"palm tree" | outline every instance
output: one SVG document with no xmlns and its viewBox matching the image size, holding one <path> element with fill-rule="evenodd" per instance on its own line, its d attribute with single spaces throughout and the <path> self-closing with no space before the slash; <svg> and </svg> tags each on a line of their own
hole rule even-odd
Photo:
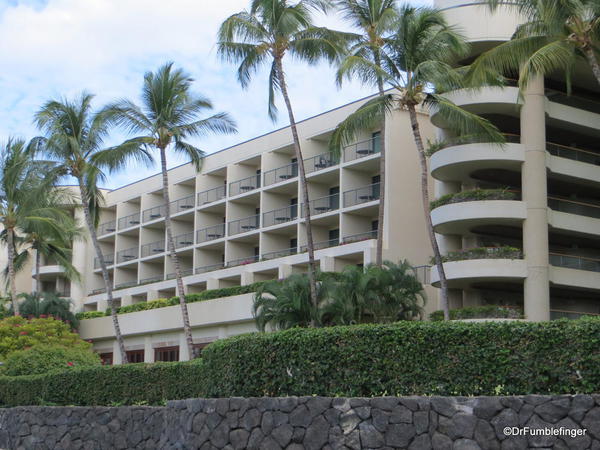
<svg viewBox="0 0 600 450">
<path fill-rule="evenodd" d="M 486 0 L 491 10 L 496 10 L 500 5 L 521 15 L 526 21 L 518 26 L 510 41 L 501 44 L 481 54 L 472 65 L 471 76 L 477 79 L 486 76 L 486 72 L 491 69 L 503 74 L 520 73 L 519 82 L 521 88 L 527 85 L 531 78 L 536 75 L 545 76 L 557 70 L 565 72 L 568 84 L 578 60 L 585 60 L 590 67 L 599 85 L 600 83 L 600 65 L 597 54 L 600 37 L 600 3 L 596 0 L 516 0 L 506 3 L 499 0 Z"/>
<path fill-rule="evenodd" d="M 32 316 L 38 318 L 41 316 L 50 316 L 68 323 L 77 330 L 79 322 L 76 316 L 71 310 L 72 300 L 59 297 L 56 293 L 46 293 L 42 295 L 38 292 L 30 294 L 20 294 L 24 299 L 20 306 L 22 316 Z"/>
<path fill-rule="evenodd" d="M 339 0 L 335 3 L 347 20 L 361 31 L 353 39 L 353 44 L 340 66 L 337 75 L 337 83 L 341 86 L 343 79 L 357 76 L 363 83 L 376 86 L 379 96 L 383 97 L 385 93 L 384 86 L 384 78 L 380 73 L 383 61 L 390 57 L 386 54 L 386 44 L 391 33 L 397 17 L 396 0 Z M 376 264 L 381 266 L 383 261 L 383 230 L 385 213 L 386 159 L 386 117 L 382 113 L 380 125 L 380 181 L 376 260 Z M 331 151 L 339 157 L 344 146 L 351 142 L 341 142 L 342 135 L 334 133 L 330 142 Z"/>
<path fill-rule="evenodd" d="M 123 363 L 127 363 L 127 357 L 116 311 L 113 300 L 112 284 L 104 257 L 98 241 L 96 230 L 99 218 L 99 207 L 104 199 L 96 183 L 105 179 L 104 170 L 113 171 L 121 169 L 130 159 L 150 164 L 151 156 L 136 142 L 126 142 L 115 147 L 103 148 L 104 142 L 112 124 L 109 116 L 105 112 L 93 113 L 91 105 L 94 96 L 88 93 L 84 93 L 74 101 L 66 100 L 49 100 L 35 115 L 35 123 L 46 135 L 36 138 L 36 142 L 43 150 L 48 158 L 56 162 L 56 171 L 61 175 L 76 178 L 79 189 L 79 202 L 84 214 L 87 229 L 90 235 L 101 269 L 118 345 Z"/>
<path fill-rule="evenodd" d="M 55 186 L 55 179 L 50 172 L 50 168 L 45 161 L 35 161 L 36 149 L 34 145 L 26 145 L 25 141 L 18 139 L 9 139 L 0 156 L 0 222 L 3 227 L 0 237 L 7 245 L 9 290 L 14 314 L 19 316 L 19 308 L 16 289 L 16 269 L 15 264 L 19 246 L 20 235 L 29 228 L 40 227 L 59 233 L 64 217 L 64 212 L 49 201 L 50 194 Z"/>
<path fill-rule="evenodd" d="M 204 152 L 186 140 L 191 137 L 203 137 L 210 133 L 226 134 L 236 132 L 235 124 L 228 114 L 221 112 L 202 119 L 202 115 L 214 107 L 207 98 L 191 93 L 192 78 L 182 70 L 173 68 L 173 63 L 167 63 L 158 69 L 156 73 L 149 72 L 145 74 L 142 95 L 142 107 L 138 106 L 129 100 L 123 99 L 106 107 L 104 111 L 115 120 L 117 124 L 125 128 L 130 132 L 141 135 L 130 140 L 141 145 L 158 149 L 160 154 L 166 229 L 169 254 L 175 270 L 177 286 L 188 350 L 191 357 L 195 356 L 182 276 L 178 257 L 174 243 L 171 219 L 169 185 L 167 166 L 167 149 L 188 157 L 198 172 L 201 168 Z"/>
<path fill-rule="evenodd" d="M 386 57 L 380 68 L 364 59 L 360 66 L 369 67 L 369 72 L 377 74 L 393 88 L 392 92 L 369 100 L 337 127 L 337 139 L 343 142 L 351 141 L 356 134 L 363 130 L 372 129 L 388 114 L 396 108 L 408 111 L 414 140 L 419 156 L 422 203 L 429 238 L 441 284 L 440 299 L 445 318 L 449 321 L 448 296 L 448 287 L 439 247 L 435 235 L 429 209 L 429 197 L 427 155 L 418 120 L 417 109 L 420 105 L 435 111 L 444 119 L 450 129 L 460 136 L 478 137 L 492 143 L 504 143 L 504 137 L 490 122 L 457 106 L 438 92 L 464 87 L 464 72 L 453 68 L 451 64 L 467 54 L 468 47 L 464 39 L 453 27 L 449 26 L 438 9 L 418 8 L 406 5 L 399 10 L 397 22 L 393 25 L 395 31 L 386 44 Z M 365 73 L 366 69 L 356 68 L 358 74 Z M 430 91 L 429 86 L 435 86 L 438 91 Z"/>
<path fill-rule="evenodd" d="M 232 15 L 223 22 L 218 33 L 218 52 L 224 60 L 239 63 L 238 72 L 238 79 L 242 87 L 246 88 L 255 72 L 264 64 L 270 64 L 268 92 L 268 114 L 273 121 L 278 114 L 275 104 L 276 90 L 281 93 L 287 110 L 298 168 L 298 172 L 302 193 L 302 199 L 306 228 L 307 247 L 309 259 L 308 271 L 311 300 L 315 309 L 318 301 L 314 252 L 314 243 L 312 230 L 308 190 L 300 141 L 287 85 L 283 62 L 286 54 L 313 65 L 323 59 L 333 63 L 344 51 L 343 39 L 345 34 L 314 26 L 310 10 L 317 7 L 324 8 L 326 1 L 300 0 L 294 3 L 287 0 L 251 0 L 250 9 Z"/>
</svg>

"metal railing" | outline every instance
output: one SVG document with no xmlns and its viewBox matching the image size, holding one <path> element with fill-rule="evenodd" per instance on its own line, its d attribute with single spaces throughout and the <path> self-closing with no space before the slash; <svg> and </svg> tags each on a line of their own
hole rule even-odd
<svg viewBox="0 0 600 450">
<path fill-rule="evenodd" d="M 366 232 L 343 237 L 341 243 L 346 244 L 356 242 L 373 239 L 377 239 L 377 230 L 372 230 L 367 232 Z"/>
<path fill-rule="evenodd" d="M 227 186 L 223 185 L 198 193 L 197 198 L 198 196 L 198 206 L 200 206 L 221 200 L 226 197 L 226 187 Z"/>
<path fill-rule="evenodd" d="M 568 94 L 564 92 L 549 88 L 545 88 L 545 92 L 546 96 L 550 101 L 580 109 L 596 113 L 600 113 L 600 103 L 596 100 L 576 94 Z"/>
<path fill-rule="evenodd" d="M 355 189 L 344 192 L 343 197 L 343 201 L 344 207 L 352 206 L 363 203 L 367 203 L 376 200 L 380 199 L 380 183 L 375 183 L 370 185 Z"/>
<path fill-rule="evenodd" d="M 554 309 L 550 309 L 550 320 L 554 320 L 562 318 L 573 319 L 578 319 L 584 316 L 600 316 L 600 314 L 596 313 L 577 311 L 566 310 Z"/>
<path fill-rule="evenodd" d="M 563 145 L 554 143 L 546 142 L 546 149 L 551 155 L 559 157 L 578 161 L 600 166 L 600 153 L 596 153 L 591 151 Z"/>
<path fill-rule="evenodd" d="M 66 298 L 71 296 L 71 291 L 70 286 L 68 286 L 63 289 L 59 290 L 55 290 L 54 292 L 57 296 L 61 297 Z"/>
<path fill-rule="evenodd" d="M 551 252 L 549 255 L 550 264 L 556 266 L 589 271 L 600 272 L 600 259 L 596 259 L 592 258 Z"/>
<path fill-rule="evenodd" d="M 144 210 L 142 214 L 142 219 L 144 223 L 150 221 L 158 219 L 164 217 L 166 213 L 166 209 L 164 204 L 157 206 Z"/>
<path fill-rule="evenodd" d="M 267 186 L 294 178 L 298 175 L 298 165 L 295 161 L 294 163 L 264 172 L 264 185 Z"/>
<path fill-rule="evenodd" d="M 148 244 L 141 245 L 141 257 L 145 257 L 158 254 L 164 253 L 166 249 L 165 242 L 164 238 L 163 240 L 153 242 Z"/>
<path fill-rule="evenodd" d="M 164 279 L 163 275 L 156 275 L 151 277 L 145 278 L 140 280 L 140 284 L 146 284 L 156 282 L 163 281 Z"/>
<path fill-rule="evenodd" d="M 556 197 L 548 196 L 548 206 L 555 211 L 573 214 L 595 218 L 600 218 L 600 205 L 596 205 L 591 203 L 577 201 Z"/>
<path fill-rule="evenodd" d="M 194 201 L 195 195 L 193 194 L 170 202 L 170 214 L 177 214 L 184 211 L 187 211 L 195 207 Z"/>
<path fill-rule="evenodd" d="M 314 244 L 314 250 L 318 250 L 331 247 L 338 246 L 340 243 L 339 239 L 332 239 L 328 240 L 315 243 Z M 302 252 L 306 252 L 308 249 L 307 245 L 301 245 L 300 248 L 299 252 L 302 253 Z"/>
<path fill-rule="evenodd" d="M 130 261 L 138 258 L 139 252 L 139 248 L 137 247 L 136 247 L 128 249 L 117 252 L 117 263 L 121 263 Z"/>
<path fill-rule="evenodd" d="M 117 221 L 113 220 L 111 221 L 105 222 L 99 225 L 98 228 L 98 236 L 100 236 L 111 233 L 116 231 L 116 222 Z"/>
<path fill-rule="evenodd" d="M 135 281 L 132 281 L 122 282 L 115 285 L 115 290 L 122 289 L 130 287 L 137 286 L 137 281 L 133 280 Z"/>
<path fill-rule="evenodd" d="M 263 227 L 266 227 L 278 224 L 289 222 L 295 220 L 298 216 L 298 205 L 292 205 L 285 207 L 263 213 Z"/>
<path fill-rule="evenodd" d="M 176 249 L 187 247 L 194 245 L 194 233 L 190 232 L 173 237 L 174 243 Z"/>
<path fill-rule="evenodd" d="M 339 160 L 330 152 L 304 159 L 305 172 L 306 174 L 310 173 L 330 167 L 338 164 Z"/>
<path fill-rule="evenodd" d="M 260 226 L 260 215 L 256 215 L 228 222 L 228 232 L 229 236 L 251 231 L 258 229 Z"/>
<path fill-rule="evenodd" d="M 119 218 L 118 223 L 118 229 L 120 230 L 134 226 L 139 225 L 140 223 L 140 213 L 138 212 L 121 218 Z"/>
<path fill-rule="evenodd" d="M 110 266 L 114 264 L 114 255 L 112 254 L 106 254 L 102 256 L 107 266 Z M 95 257 L 94 260 L 94 269 L 98 269 L 101 268 L 100 261 L 99 257 Z"/>
<path fill-rule="evenodd" d="M 192 268 L 188 269 L 181 270 L 181 276 L 184 277 L 192 275 L 194 272 Z M 176 277 L 176 273 L 174 272 L 172 273 L 167 274 L 166 279 L 168 280 L 177 278 Z"/>
<path fill-rule="evenodd" d="M 233 260 L 227 262 L 226 266 L 228 267 L 232 267 L 249 264 L 259 261 L 259 257 L 258 255 L 254 255 L 252 256 L 246 257 Z"/>
<path fill-rule="evenodd" d="M 199 230 L 197 230 L 196 235 L 197 239 L 196 242 L 199 243 L 205 242 L 218 239 L 225 237 L 225 223 L 220 224 L 216 225 Z"/>
<path fill-rule="evenodd" d="M 379 153 L 381 152 L 380 141 L 381 143 L 379 136 L 374 138 L 370 138 L 366 140 L 360 141 L 347 146 L 343 148 L 344 160 L 346 162 L 351 161 L 372 155 Z"/>
<path fill-rule="evenodd" d="M 339 204 L 340 194 L 334 194 L 329 196 L 319 198 L 309 201 L 309 207 L 311 216 L 313 215 L 317 215 L 333 211 L 339 209 Z M 302 207 L 302 217 L 304 217 L 304 210 Z"/>
<path fill-rule="evenodd" d="M 262 257 L 265 260 L 278 258 L 293 255 L 297 253 L 297 247 L 293 247 L 287 249 L 269 252 L 263 254 Z"/>
<path fill-rule="evenodd" d="M 257 174 L 246 178 L 229 183 L 229 195 L 233 196 L 254 190 L 260 187 L 261 174 Z"/>
<path fill-rule="evenodd" d="M 224 268 L 224 264 L 222 263 L 219 263 L 210 265 L 195 268 L 195 273 L 198 274 L 209 272 L 216 270 L 218 270 Z"/>
<path fill-rule="evenodd" d="M 90 295 L 95 295 L 99 294 L 104 293 L 106 292 L 106 288 L 98 288 L 90 291 Z"/>
<path fill-rule="evenodd" d="M 412 267 L 414 274 L 418 281 L 425 285 L 429 285 L 430 283 L 430 278 L 431 266 L 427 265 L 422 265 L 420 266 L 414 266 Z"/>
</svg>

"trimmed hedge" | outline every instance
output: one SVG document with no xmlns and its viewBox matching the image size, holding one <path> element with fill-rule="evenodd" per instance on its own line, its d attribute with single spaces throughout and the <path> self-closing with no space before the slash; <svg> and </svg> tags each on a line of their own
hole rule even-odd
<svg viewBox="0 0 600 450">
<path fill-rule="evenodd" d="M 417 395 L 498 395 L 586 393 L 600 392 L 600 319 L 581 319 L 574 321 L 563 320 L 541 323 L 515 322 L 468 323 L 460 322 L 404 322 L 391 325 L 365 325 L 316 329 L 293 329 L 280 332 L 244 335 L 213 343 L 203 351 L 207 395 L 211 397 L 313 395 L 342 396 Z"/>
<path fill-rule="evenodd" d="M 51 345 L 39 344 L 25 350 L 15 351 L 9 354 L 0 368 L 0 375 L 14 376 L 38 374 L 46 373 L 57 369 L 68 370 L 73 370 L 70 368 L 101 366 L 101 361 L 99 355 L 90 349 L 72 348 L 56 345 Z"/>
<path fill-rule="evenodd" d="M 103 311 L 83 311 L 85 312 L 80 312 L 76 314 L 77 319 L 81 320 L 88 319 L 107 316 L 105 315 L 107 314 Z"/>
<path fill-rule="evenodd" d="M 518 248 L 509 246 L 500 246 L 498 247 L 479 247 L 469 248 L 461 250 L 449 252 L 445 255 L 442 255 L 442 261 L 446 262 L 479 259 L 522 259 L 523 255 L 522 250 Z M 432 256 L 430 262 L 433 266 L 435 264 L 435 260 Z"/>
<path fill-rule="evenodd" d="M 111 406 L 137 404 L 160 405 L 171 399 L 182 399 L 202 396 L 204 392 L 201 359 L 189 362 L 175 363 L 131 364 L 120 366 L 104 366 L 93 368 L 72 369 L 65 371 L 55 371 L 47 374 L 12 377 L 0 377 L 0 406 L 37 405 L 80 405 L 84 406 L 99 405 Z"/>
<path fill-rule="evenodd" d="M 441 206 L 449 204 L 473 201 L 488 200 L 515 200 L 518 198 L 517 194 L 506 189 L 473 189 L 444 195 L 430 202 L 430 209 L 432 210 Z"/>
<path fill-rule="evenodd" d="M 494 305 L 487 305 L 483 306 L 468 307 L 450 310 L 450 319 L 453 320 L 467 319 L 486 318 L 502 318 L 521 319 L 523 318 L 523 314 L 522 310 L 506 306 Z M 430 314 L 430 321 L 444 321 L 444 315 L 441 309 Z"/>
</svg>

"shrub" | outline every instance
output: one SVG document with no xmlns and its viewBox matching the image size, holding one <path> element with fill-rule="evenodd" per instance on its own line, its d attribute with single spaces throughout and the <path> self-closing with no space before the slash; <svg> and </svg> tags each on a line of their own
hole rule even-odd
<svg viewBox="0 0 600 450">
<path fill-rule="evenodd" d="M 516 322 L 467 323 L 461 322 L 401 322 L 391 325 L 364 325 L 315 329 L 293 329 L 272 333 L 255 333 L 215 342 L 203 351 L 207 395 L 211 397 L 250 396 L 323 395 L 336 396 L 421 395 L 472 395 L 525 394 L 594 393 L 600 391 L 600 319 L 581 319 L 576 321 L 562 320 L 542 323 Z"/>
<path fill-rule="evenodd" d="M 450 310 L 450 319 L 453 320 L 467 319 L 484 318 L 502 318 L 523 319 L 523 312 L 519 309 L 506 306 L 492 305 L 483 305 L 485 306 L 468 307 Z M 443 311 L 439 310 L 430 314 L 430 321 L 444 321 Z"/>
<path fill-rule="evenodd" d="M 106 313 L 103 311 L 83 311 L 85 312 L 80 312 L 76 314 L 76 317 L 80 320 L 85 319 L 89 319 L 106 316 Z"/>
<path fill-rule="evenodd" d="M 91 348 L 91 344 L 81 339 L 78 334 L 72 332 L 69 324 L 52 318 L 48 318 L 26 319 L 20 316 L 11 316 L 0 321 L 0 360 L 3 360 L 11 352 L 28 348 L 38 344 L 58 345 L 71 348 L 87 350 Z"/>
<path fill-rule="evenodd" d="M 5 360 L 0 372 L 1 374 L 9 376 L 29 375 L 46 373 L 53 370 L 69 370 L 73 368 L 98 366 L 101 364 L 99 356 L 90 350 L 77 348 L 70 348 L 54 345 L 35 345 L 29 349 L 15 351 L 9 354 Z"/>
<path fill-rule="evenodd" d="M 442 262 L 458 261 L 474 259 L 523 259 L 523 254 L 520 248 L 508 246 L 500 246 L 498 247 L 479 247 L 471 248 L 450 252 L 442 256 Z M 430 264 L 435 264 L 434 258 L 431 258 Z"/>
<path fill-rule="evenodd" d="M 90 368 L 76 368 L 65 371 L 56 371 L 45 374 L 13 377 L 0 376 L 0 406 L 37 405 L 79 405 L 83 406 L 100 405 L 114 405 L 144 404 L 155 405 L 164 404 L 167 399 L 181 399 L 202 396 L 204 392 L 201 359 L 189 362 L 179 363 L 132 364 L 120 366 L 102 366 Z"/>
<path fill-rule="evenodd" d="M 442 196 L 437 199 L 430 202 L 430 209 L 432 210 L 441 206 L 454 203 L 483 200 L 514 200 L 518 198 L 517 194 L 506 189 L 473 189 L 475 190 L 460 191 L 462 192 L 447 194 Z"/>
</svg>

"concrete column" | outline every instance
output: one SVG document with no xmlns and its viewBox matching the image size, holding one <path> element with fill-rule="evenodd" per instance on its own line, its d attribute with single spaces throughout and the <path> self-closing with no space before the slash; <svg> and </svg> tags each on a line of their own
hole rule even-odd
<svg viewBox="0 0 600 450">
<path fill-rule="evenodd" d="M 147 293 L 147 301 L 150 301 L 159 299 L 159 292 L 156 290 L 148 290 Z"/>
<path fill-rule="evenodd" d="M 220 285 L 219 280 L 215 278 L 209 278 L 208 280 L 207 278 L 206 286 L 207 290 L 219 289 Z"/>
<path fill-rule="evenodd" d="M 146 336 L 144 339 L 144 362 L 147 363 L 153 363 L 155 354 L 154 353 L 154 349 L 152 345 L 152 340 L 151 336 Z"/>
<path fill-rule="evenodd" d="M 87 250 L 89 242 L 83 238 L 74 240 L 72 247 L 72 263 L 74 267 L 81 275 L 81 282 L 70 282 L 71 297 L 73 300 L 75 308 L 79 310 L 83 308 L 83 302 L 86 295 L 85 289 L 86 269 L 88 258 L 88 254 Z M 85 220 L 83 212 L 80 208 L 76 208 L 74 214 L 76 223 L 85 228 Z"/>
<path fill-rule="evenodd" d="M 121 298 L 121 306 L 127 306 L 132 304 L 133 302 L 132 296 L 130 295 L 122 295 Z"/>
<path fill-rule="evenodd" d="M 278 268 L 278 277 L 279 279 L 283 279 L 288 277 L 293 273 L 293 269 L 291 265 L 289 264 L 280 264 Z"/>
<path fill-rule="evenodd" d="M 246 271 L 241 273 L 241 284 L 242 286 L 249 285 L 255 282 L 255 273 Z"/>
<path fill-rule="evenodd" d="M 320 260 L 320 268 L 321 272 L 334 272 L 335 270 L 335 257 L 323 256 Z"/>
<path fill-rule="evenodd" d="M 369 264 L 374 264 L 376 260 L 376 248 L 369 248 L 364 250 L 363 255 L 363 263 L 366 267 Z"/>
<path fill-rule="evenodd" d="M 122 364 L 122 360 L 118 344 L 119 343 L 115 340 L 113 343 L 113 365 L 118 365 Z"/>
<path fill-rule="evenodd" d="M 102 299 L 97 301 L 97 310 L 100 311 L 105 312 L 108 307 L 108 303 L 106 299 Z"/>
<path fill-rule="evenodd" d="M 527 277 L 524 283 L 524 311 L 527 319 L 535 321 L 550 320 L 549 269 L 548 216 L 547 207 L 546 143 L 545 128 L 545 107 L 544 84 L 542 77 L 538 77 L 530 83 L 523 95 L 523 105 L 521 111 L 521 143 L 524 148 L 525 160 L 522 169 L 522 185 L 523 199 L 526 203 L 527 217 L 523 225 L 523 248 L 527 269 Z"/>
<path fill-rule="evenodd" d="M 190 360 L 190 356 L 189 353 L 185 336 L 186 335 L 182 332 L 183 333 L 179 333 L 179 361 L 186 361 Z"/>
</svg>

